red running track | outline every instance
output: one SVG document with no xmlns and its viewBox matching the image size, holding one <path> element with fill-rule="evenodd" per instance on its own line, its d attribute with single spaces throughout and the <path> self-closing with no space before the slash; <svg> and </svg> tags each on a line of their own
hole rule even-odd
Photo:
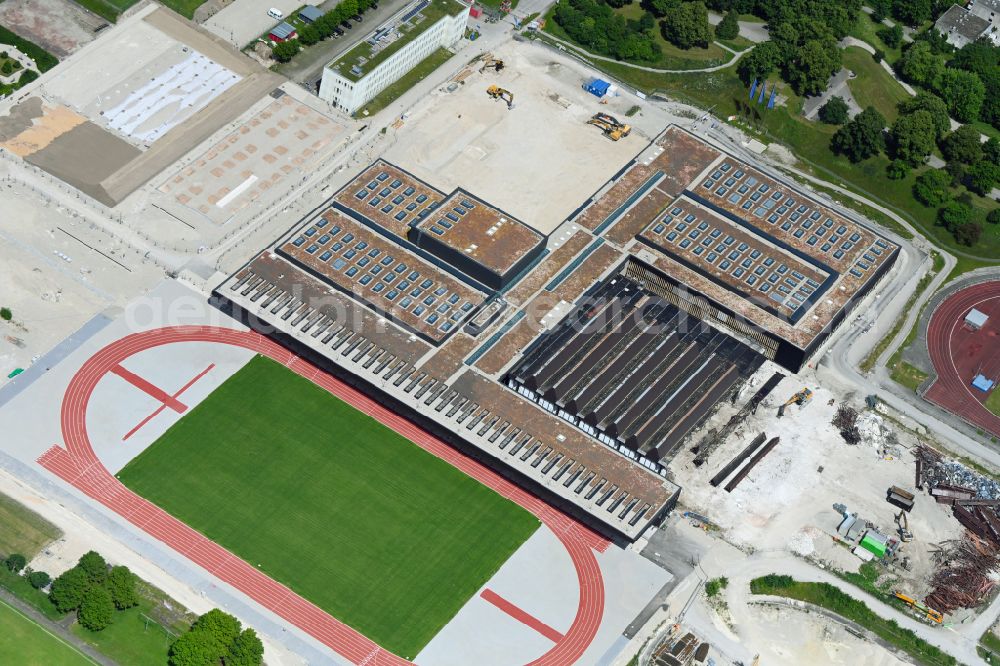
<svg viewBox="0 0 1000 666">
<path fill-rule="evenodd" d="M 148 349 L 181 342 L 210 342 L 241 347 L 269 357 L 306 378 L 536 515 L 566 547 L 576 570 L 580 591 L 577 613 L 570 628 L 550 650 L 530 664 L 535 665 L 568 666 L 576 662 L 593 640 L 601 622 L 604 606 L 604 582 L 593 550 L 604 552 L 610 542 L 391 411 L 260 334 L 210 326 L 165 327 L 127 336 L 106 346 L 85 362 L 67 386 L 61 413 L 61 427 L 66 449 L 54 445 L 37 460 L 41 465 L 149 534 L 356 664 L 384 665 L 409 663 L 333 617 L 121 484 L 103 465 L 93 450 L 86 427 L 87 406 L 95 388 L 104 376 L 128 357 Z"/>
<path fill-rule="evenodd" d="M 968 331 L 964 325 L 964 318 L 973 307 L 994 312 L 986 328 L 993 327 L 1000 310 L 1000 282 L 995 281 L 975 285 L 959 291 L 944 300 L 935 310 L 928 325 L 927 340 L 929 353 L 937 378 L 924 397 L 958 416 L 967 422 L 1000 437 L 1000 418 L 989 411 L 983 404 L 986 394 L 971 387 L 971 381 L 978 367 L 994 363 L 1000 355 L 1000 343 L 990 330 Z M 983 354 L 970 355 L 970 342 L 979 338 L 983 339 L 974 345 L 982 351 L 983 340 L 990 346 Z M 985 369 L 986 374 L 992 378 L 991 370 Z"/>
</svg>

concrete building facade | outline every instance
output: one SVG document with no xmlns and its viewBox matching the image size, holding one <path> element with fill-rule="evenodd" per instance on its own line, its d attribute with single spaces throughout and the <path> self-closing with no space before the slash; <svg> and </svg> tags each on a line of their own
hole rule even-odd
<svg viewBox="0 0 1000 666">
<path fill-rule="evenodd" d="M 439 48 L 452 48 L 463 38 L 470 7 L 458 0 L 418 0 L 408 4 L 356 46 L 324 67 L 319 93 L 320 98 L 346 113 L 353 114 L 386 88 L 397 81 Z"/>
</svg>

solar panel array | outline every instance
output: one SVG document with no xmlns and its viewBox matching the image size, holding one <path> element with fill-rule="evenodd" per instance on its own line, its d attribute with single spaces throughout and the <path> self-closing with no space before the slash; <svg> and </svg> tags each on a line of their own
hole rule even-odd
<svg viewBox="0 0 1000 666">
<path fill-rule="evenodd" d="M 660 249 L 720 279 L 734 289 L 748 295 L 757 295 L 767 300 L 771 307 L 787 318 L 795 318 L 830 276 L 796 257 L 779 249 L 728 220 L 695 205 L 690 201 L 682 197 L 677 199 L 667 212 L 644 231 L 642 237 L 653 242 Z"/>
<path fill-rule="evenodd" d="M 405 238 L 410 224 L 429 214 L 445 197 L 428 185 L 380 159 L 359 175 L 338 194 L 336 199 L 340 204 L 357 212 L 400 237 Z"/>
<path fill-rule="evenodd" d="M 358 296 L 434 341 L 442 340 L 483 302 L 485 295 L 474 290 L 351 219 L 332 211 L 327 211 L 324 215 L 306 224 L 281 248 L 286 254 L 309 267 L 347 292 Z"/>
<path fill-rule="evenodd" d="M 785 240 L 824 262 L 858 278 L 865 278 L 889 248 L 888 244 L 867 231 L 835 215 L 829 210 L 803 197 L 790 193 L 759 172 L 731 160 L 724 160 L 694 189 L 695 193 L 732 211 L 739 211 L 740 217 Z"/>
</svg>

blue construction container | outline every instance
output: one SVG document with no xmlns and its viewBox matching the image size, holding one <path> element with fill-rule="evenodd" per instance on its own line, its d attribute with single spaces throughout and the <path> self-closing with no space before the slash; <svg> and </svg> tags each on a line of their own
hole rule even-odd
<svg viewBox="0 0 1000 666">
<path fill-rule="evenodd" d="M 585 85 L 584 87 L 586 91 L 600 98 L 606 95 L 611 86 L 610 83 L 601 79 L 595 79 Z"/>
</svg>

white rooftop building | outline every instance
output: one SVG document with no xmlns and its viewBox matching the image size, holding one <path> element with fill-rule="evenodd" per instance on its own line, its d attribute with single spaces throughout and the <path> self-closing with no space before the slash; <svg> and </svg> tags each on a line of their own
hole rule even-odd
<svg viewBox="0 0 1000 666">
<path fill-rule="evenodd" d="M 965 324 L 975 330 L 979 330 L 985 325 L 988 320 L 988 316 L 984 313 L 976 309 L 972 309 L 965 317 Z"/>
<path fill-rule="evenodd" d="M 939 17 L 935 24 L 935 28 L 946 37 L 947 41 L 955 47 L 960 48 L 983 37 L 990 39 L 994 45 L 1000 46 L 1000 0 L 971 0 L 965 6 L 953 5 Z"/>
<path fill-rule="evenodd" d="M 407 5 L 375 30 L 363 41 L 324 67 L 318 96 L 346 113 L 353 114 L 386 88 L 397 81 L 438 49 L 454 47 L 463 37 L 470 7 L 458 0 L 416 0 Z"/>
</svg>

